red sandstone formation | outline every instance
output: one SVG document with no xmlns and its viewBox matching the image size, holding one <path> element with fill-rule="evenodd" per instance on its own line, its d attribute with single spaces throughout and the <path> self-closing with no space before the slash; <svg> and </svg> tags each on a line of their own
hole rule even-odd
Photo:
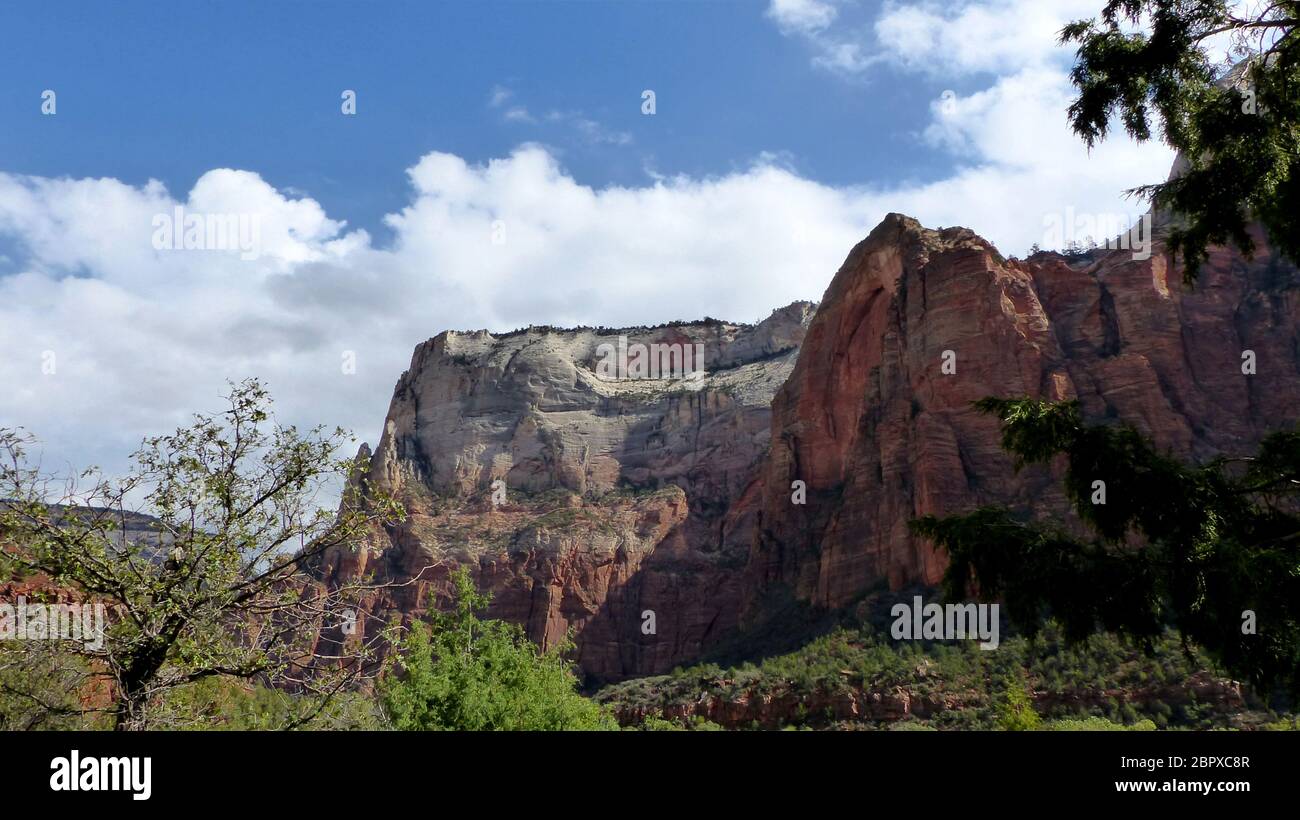
<svg viewBox="0 0 1300 820">
<path fill-rule="evenodd" d="M 1231 250 L 1216 249 L 1192 291 L 1159 250 L 1145 260 L 1128 250 L 1099 251 L 1074 261 L 1046 252 L 1024 261 L 1004 259 L 991 245 L 966 229 L 926 230 L 910 218 L 892 214 L 851 252 L 829 288 L 808 331 L 796 367 L 773 403 L 772 447 L 763 474 L 763 520 L 747 574 L 747 599 L 778 583 L 819 607 L 841 607 L 883 579 L 892 587 L 939 581 L 945 566 L 942 556 L 908 532 L 907 521 L 919 515 L 961 513 L 981 504 L 1007 504 L 1059 519 L 1068 513 L 1058 486 L 1045 469 L 1028 469 L 1017 475 L 1000 447 L 998 421 L 975 411 L 970 403 L 986 395 L 1079 399 L 1088 418 L 1126 421 L 1183 459 L 1250 451 L 1266 432 L 1294 423 L 1300 411 L 1300 356 L 1296 351 L 1300 303 L 1296 268 L 1273 255 L 1265 243 L 1250 262 Z M 792 504 L 792 481 L 806 482 L 807 503 Z M 1256 373 L 1243 374 L 1244 351 L 1254 351 Z"/>
<path fill-rule="evenodd" d="M 737 626 L 743 571 L 754 536 L 757 494 L 749 490 L 767 449 L 771 399 L 790 371 L 813 306 L 797 302 L 752 328 L 711 321 L 654 328 L 610 330 L 532 328 L 514 334 L 445 333 L 419 346 L 394 393 L 383 436 L 372 457 L 369 481 L 402 500 L 410 515 L 402 525 L 376 535 L 356 553 L 340 550 L 326 557 L 325 580 L 354 579 L 370 573 L 379 582 L 421 580 L 379 595 L 370 608 L 381 620 L 423 611 L 430 591 L 445 592 L 450 566 L 468 563 L 480 588 L 494 594 L 488 615 L 523 624 L 531 638 L 547 648 L 572 635 L 583 670 L 606 679 L 670 670 Z M 621 336 L 628 345 L 703 345 L 704 373 L 700 378 L 608 379 L 598 370 L 603 344 L 618 345 Z"/>
<path fill-rule="evenodd" d="M 810 304 L 791 305 L 755 327 L 706 322 L 655 329 L 445 333 L 419 346 L 398 384 L 368 479 L 403 500 L 412 516 L 354 552 L 338 551 L 324 562 L 324 578 L 422 579 L 370 602 L 379 618 L 420 614 L 430 589 L 443 592 L 448 568 L 464 562 L 495 598 L 490 615 L 523 624 L 533 639 L 549 647 L 571 633 L 582 669 L 604 680 L 661 672 L 691 659 L 758 613 L 765 592 L 784 589 L 817 607 L 842 607 L 874 587 L 936 582 L 944 571 L 943 557 L 908 533 L 907 522 L 917 515 L 958 513 L 980 504 L 1005 503 L 1058 519 L 1067 509 L 1054 477 L 1041 468 L 1014 473 L 994 420 L 972 410 L 971 402 L 988 395 L 1079 399 L 1087 417 L 1128 421 L 1182 458 L 1249 451 L 1266 432 L 1294 422 L 1300 397 L 1297 270 L 1261 245 L 1253 261 L 1225 248 L 1215 251 L 1192 292 L 1158 247 L 1147 260 L 1128 250 L 1098 251 L 1072 260 L 1051 252 L 1011 261 L 967 229 L 928 230 L 905 216 L 891 215 L 849 254 L 809 324 Z M 697 384 L 672 379 L 610 381 L 597 374 L 598 346 L 624 335 L 633 343 L 703 343 L 707 376 Z M 1256 373 L 1243 374 L 1243 352 L 1253 350 Z M 804 481 L 805 504 L 793 503 L 795 481 Z M 505 486 L 506 503 L 492 503 L 493 486 Z M 644 614 L 653 610 L 656 632 L 646 635 Z"/>
</svg>

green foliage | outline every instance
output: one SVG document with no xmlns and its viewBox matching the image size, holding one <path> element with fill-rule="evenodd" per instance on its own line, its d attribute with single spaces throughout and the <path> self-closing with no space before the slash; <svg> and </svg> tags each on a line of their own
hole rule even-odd
<svg viewBox="0 0 1300 820">
<path fill-rule="evenodd" d="M 1140 187 L 1133 191 L 1179 214 L 1182 221 L 1170 235 L 1170 248 L 1186 260 L 1185 276 L 1190 284 L 1210 245 L 1232 242 L 1249 254 L 1254 246 L 1245 226 L 1249 217 L 1261 220 L 1279 249 L 1292 259 L 1300 259 L 1300 41 L 1295 28 L 1300 19 L 1300 3 L 1290 0 L 1260 4 L 1241 17 L 1238 4 L 1220 0 L 1108 0 L 1099 19 L 1076 21 L 1063 29 L 1060 41 L 1079 43 L 1071 78 L 1079 93 L 1068 112 L 1073 128 L 1091 147 L 1106 136 L 1114 119 L 1139 142 L 1151 139 L 1157 133 L 1190 164 L 1185 173 L 1164 183 Z M 1230 52 L 1220 62 L 1207 50 L 1211 38 L 1231 38 Z M 1230 75 L 1232 60 L 1239 64 Z"/>
<path fill-rule="evenodd" d="M 938 730 L 934 727 L 917 720 L 902 720 L 888 727 L 890 731 L 936 731 Z"/>
<path fill-rule="evenodd" d="M 1094 716 L 1089 718 L 1056 720 L 1045 723 L 1042 728 L 1052 731 L 1152 731 L 1156 730 L 1156 725 L 1150 720 L 1142 720 L 1129 725 L 1113 722 L 1104 718 Z"/>
<path fill-rule="evenodd" d="M 1007 682 L 1006 688 L 997 707 L 997 723 L 1000 728 L 1007 731 L 1036 731 L 1041 725 L 1041 718 L 1034 709 L 1031 694 L 1019 680 L 1012 679 Z"/>
<path fill-rule="evenodd" d="M 639 725 L 630 728 L 642 731 L 725 731 L 723 727 L 700 716 L 695 716 L 685 722 L 665 719 L 655 715 L 647 715 Z"/>
<path fill-rule="evenodd" d="M 1134 638 L 1148 650 L 1170 625 L 1207 652 L 1230 673 L 1249 680 L 1266 693 L 1277 687 L 1300 690 L 1300 453 L 1300 432 L 1280 432 L 1267 437 L 1253 460 L 1218 459 L 1203 466 L 1188 466 L 1157 452 L 1132 428 L 1083 425 L 1076 403 L 1051 403 L 1028 399 L 985 399 L 976 406 L 1002 418 L 1004 447 L 1016 456 L 1017 467 L 1064 458 L 1065 490 L 1080 518 L 1096 535 L 1085 540 L 1051 526 L 1023 521 L 1006 509 L 990 507 L 942 519 L 928 516 L 912 522 L 913 531 L 934 539 L 952 558 L 944 582 L 949 597 L 962 597 L 972 583 L 982 596 L 1003 598 L 1013 623 L 1032 635 L 1047 614 L 1059 619 L 1068 638 L 1078 641 L 1101 627 Z M 1258 634 L 1243 634 L 1243 614 L 1248 610 L 1258 615 Z M 1105 503 L 1093 503 L 1094 481 L 1105 482 Z"/>
<path fill-rule="evenodd" d="M 598 705 L 576 693 L 577 680 L 568 661 L 563 658 L 564 645 L 543 653 L 528 640 L 520 626 L 497 620 L 481 620 L 475 613 L 486 608 L 490 598 L 476 591 L 467 567 L 460 567 L 452 576 L 456 595 L 450 612 L 432 611 L 430 626 L 416 623 L 402 642 L 401 669 L 380 681 L 380 701 L 394 728 L 405 730 L 587 730 L 616 728 L 616 724 Z"/>
<path fill-rule="evenodd" d="M 1081 641 L 1067 642 L 1057 623 L 1047 623 L 1036 637 L 1005 636 L 996 652 L 982 651 L 973 643 L 890 642 L 869 625 L 841 629 L 788 654 L 728 668 L 707 664 L 678 670 L 670 675 L 634 679 L 609 686 L 596 693 L 595 699 L 646 728 L 684 728 L 678 719 L 658 727 L 663 714 L 689 714 L 692 707 L 703 702 L 753 703 L 763 701 L 794 703 L 784 716 L 793 728 L 823 728 L 847 725 L 907 730 L 926 729 L 999 729 L 999 706 L 1005 704 L 1006 680 L 1016 681 L 1021 696 L 1033 692 L 1034 707 L 1045 729 L 1060 721 L 1106 720 L 1110 723 L 1195 728 L 1223 728 L 1236 725 L 1239 718 L 1264 720 L 1248 707 L 1225 707 L 1195 711 L 1182 708 L 1191 695 L 1193 677 L 1207 668 L 1183 652 L 1175 634 L 1167 633 L 1155 640 L 1149 654 L 1110 633 L 1094 634 Z M 811 703 L 825 704 L 830 696 L 892 696 L 901 688 L 914 701 L 951 704 L 923 719 L 912 717 L 901 723 L 863 717 L 844 724 Z M 1108 701 L 1119 692 L 1123 701 L 1112 708 Z M 1177 700 L 1177 712 L 1161 699 Z"/>
<path fill-rule="evenodd" d="M 384 726 L 375 700 L 361 692 L 341 692 L 329 698 L 288 692 L 257 684 L 248 684 L 236 679 L 213 677 L 169 690 L 154 707 L 158 712 L 174 715 L 174 723 L 192 729 L 219 730 L 276 730 L 293 723 L 298 715 L 308 713 L 311 717 L 302 724 L 304 728 L 316 730 L 378 730 Z"/>
<path fill-rule="evenodd" d="M 117 729 L 176 728 L 186 713 L 160 708 L 171 692 L 211 677 L 293 689 L 312 696 L 295 701 L 308 711 L 288 717 L 283 729 L 301 725 L 318 714 L 329 700 L 373 672 L 372 651 L 383 636 L 372 630 L 351 640 L 317 639 L 323 623 L 338 622 L 375 588 L 360 582 L 322 588 L 309 571 L 332 549 L 349 549 L 373 527 L 399 519 L 403 509 L 381 492 L 362 493 L 362 464 L 336 454 L 351 439 L 344 431 L 318 428 L 305 432 L 273 422 L 270 397 L 259 381 L 249 380 L 231 387 L 226 411 L 195 415 L 192 425 L 144 441 L 126 478 L 111 481 L 92 469 L 65 483 L 28 464 L 24 449 L 31 439 L 13 430 L 0 429 L 0 525 L 4 558 L 0 569 L 41 576 L 79 602 L 104 606 L 108 615 L 102 646 L 66 640 L 60 650 L 80 656 L 83 675 L 72 690 L 94 696 L 80 710 L 93 717 L 106 707 Z M 30 656 L 12 661 L 19 667 L 40 663 L 48 649 L 39 641 L 21 641 L 13 652 Z M 320 506 L 321 495 L 345 487 L 339 510 Z M 11 684 L 12 696 L 38 702 L 19 680 Z M 67 486 L 67 495 L 50 504 L 50 488 Z M 127 531 L 127 521 L 148 521 L 142 530 Z M 47 704 L 54 718 L 63 714 L 60 704 Z M 141 498 L 146 516 L 130 507 Z"/>
<path fill-rule="evenodd" d="M 650 715 L 645 718 L 638 728 L 642 731 L 686 731 L 682 725 L 674 721 L 667 720 L 654 715 Z"/>
<path fill-rule="evenodd" d="M 110 721 L 103 714 L 89 710 L 82 703 L 79 696 L 91 672 L 86 660 L 74 654 L 61 651 L 56 643 L 33 647 L 21 645 L 34 642 L 0 641 L 0 731 L 51 730 L 89 730 L 105 728 Z"/>
</svg>

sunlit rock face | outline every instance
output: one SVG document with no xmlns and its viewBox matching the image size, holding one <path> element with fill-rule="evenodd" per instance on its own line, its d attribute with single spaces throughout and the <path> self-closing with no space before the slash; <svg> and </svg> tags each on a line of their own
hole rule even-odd
<svg viewBox="0 0 1300 820">
<path fill-rule="evenodd" d="M 1193 291 L 1184 286 L 1182 268 L 1171 268 L 1157 235 L 1154 251 L 1100 250 L 1071 259 L 1043 252 L 1025 260 L 1005 259 L 993 246 L 966 229 L 927 230 L 910 218 L 892 214 L 851 252 L 821 301 L 793 372 L 773 402 L 771 450 L 763 471 L 762 519 L 745 582 L 747 608 L 752 610 L 763 591 L 777 585 L 818 606 L 842 607 L 874 587 L 938 582 L 946 566 L 942 555 L 909 533 L 906 522 L 919 515 L 960 513 L 984 504 L 1007 504 L 1059 522 L 1070 517 L 1058 481 L 1047 468 L 1015 471 L 1000 445 L 998 421 L 974 411 L 970 403 L 985 396 L 1078 399 L 1090 421 L 1126 421 L 1179 457 L 1202 460 L 1222 453 L 1247 453 L 1268 431 L 1291 425 L 1300 417 L 1300 359 L 1297 355 L 1300 285 L 1296 267 L 1274 254 L 1261 234 L 1254 258 L 1215 248 Z M 794 481 L 805 482 L 806 504 L 792 503 Z"/>
<path fill-rule="evenodd" d="M 531 638 L 549 648 L 571 635 L 582 671 L 602 680 L 669 670 L 737 626 L 744 565 L 754 538 L 756 473 L 768 447 L 771 399 L 791 370 L 814 305 L 796 302 L 753 327 L 710 320 L 652 328 L 561 330 L 537 327 L 506 335 L 446 332 L 418 346 L 394 393 L 382 437 L 370 459 L 369 482 L 402 500 L 409 514 L 405 523 L 375 536 L 356 553 L 342 550 L 329 555 L 324 572 L 337 581 L 373 573 L 378 581 L 415 582 L 373 597 L 374 615 L 407 617 L 424 609 L 430 591 L 444 594 L 449 567 L 470 565 L 480 586 L 494 595 L 489 615 L 523 624 Z"/>
<path fill-rule="evenodd" d="M 654 328 L 447 332 L 419 345 L 397 387 L 366 478 L 407 505 L 407 521 L 370 537 L 359 549 L 331 552 L 320 569 L 326 582 L 368 577 L 400 585 L 370 596 L 367 624 L 422 615 L 430 600 L 445 604 L 449 569 L 464 564 L 494 597 L 489 615 L 522 624 L 532 639 L 549 648 L 570 637 L 583 672 L 603 680 L 668 671 L 772 614 L 768 601 L 796 599 L 821 609 L 847 606 L 874 589 L 936 583 L 946 567 L 943 556 L 907 531 L 913 516 L 962 512 L 995 502 L 1070 525 L 1058 475 L 1043 467 L 1016 471 L 1000 444 L 998 423 L 970 406 L 985 395 L 1078 399 L 1089 420 L 1128 422 L 1180 458 L 1249 452 L 1267 432 L 1293 423 L 1300 412 L 1299 274 L 1259 236 L 1254 258 L 1216 248 L 1191 291 L 1158 242 L 1168 220 L 1157 219 L 1153 247 L 1010 259 L 967 229 L 928 230 L 909 217 L 890 215 L 851 251 L 818 305 L 796 302 L 754 327 L 709 320 Z M 658 372 L 636 363 L 637 350 L 665 357 Z M 689 348 L 693 360 L 685 372 L 670 365 Z"/>
</svg>

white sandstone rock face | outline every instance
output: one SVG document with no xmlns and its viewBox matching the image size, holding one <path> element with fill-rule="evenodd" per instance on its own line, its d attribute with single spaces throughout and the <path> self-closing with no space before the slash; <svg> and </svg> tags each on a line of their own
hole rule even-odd
<svg viewBox="0 0 1300 820">
<path fill-rule="evenodd" d="M 396 386 L 382 436 L 370 460 L 369 482 L 402 500 L 409 514 L 404 524 L 374 535 L 365 550 L 327 558 L 326 577 L 356 577 L 373 572 L 377 580 L 420 580 L 373 601 L 374 615 L 411 617 L 425 609 L 428 588 L 441 593 L 450 567 L 467 562 L 494 599 L 490 614 L 523 624 L 533 639 L 548 647 L 572 631 L 579 663 L 588 674 L 607 679 L 664 671 L 692 657 L 735 625 L 741 572 L 752 540 L 758 491 L 753 486 L 770 437 L 771 400 L 790 372 L 816 305 L 796 302 L 753 327 L 710 320 L 651 328 L 562 330 L 538 327 L 507 334 L 447 331 L 419 345 Z M 620 345 L 634 356 L 638 345 L 664 357 L 646 379 L 636 367 L 608 367 Z M 667 365 L 687 347 L 704 358 L 689 369 Z M 657 635 L 641 634 L 642 612 L 656 610 Z"/>
<path fill-rule="evenodd" d="M 486 332 L 446 332 L 416 347 L 409 370 L 398 381 L 370 479 L 395 492 L 415 482 L 435 495 L 465 497 L 490 488 L 494 480 L 504 480 L 508 492 L 536 493 L 561 488 L 591 499 L 619 489 L 644 489 L 674 482 L 690 492 L 700 465 L 709 464 L 715 486 L 719 464 L 726 465 L 724 485 L 746 480 L 749 464 L 765 445 L 769 402 L 791 368 L 813 305 L 800 303 L 778 311 L 758 326 L 706 323 L 628 330 L 556 330 L 542 327 L 494 337 Z M 617 345 L 621 335 L 629 345 L 699 345 L 704 351 L 703 377 L 605 379 L 598 372 L 600 345 Z M 707 495 L 726 494 L 726 487 L 712 486 Z"/>
</svg>

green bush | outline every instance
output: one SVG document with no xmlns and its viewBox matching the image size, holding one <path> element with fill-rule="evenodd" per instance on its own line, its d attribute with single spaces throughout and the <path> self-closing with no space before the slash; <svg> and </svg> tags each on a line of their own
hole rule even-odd
<svg viewBox="0 0 1300 820">
<path fill-rule="evenodd" d="M 1051 721 L 1045 724 L 1043 728 L 1054 731 L 1156 731 L 1156 725 L 1150 720 L 1142 720 L 1130 725 L 1114 722 L 1101 717 L 1090 717 L 1079 719 L 1070 719 Z"/>
<path fill-rule="evenodd" d="M 562 656 L 565 646 L 544 653 L 529 641 L 520 626 L 496 620 L 481 620 L 475 613 L 487 607 L 490 598 L 477 592 L 465 566 L 452 575 L 456 595 L 452 612 L 432 614 L 431 625 L 415 624 L 403 642 L 400 673 L 387 675 L 380 684 L 380 701 L 394 728 L 406 730 L 575 730 L 617 729 L 616 723 L 600 706 L 576 693 L 577 681 L 570 663 Z"/>
<path fill-rule="evenodd" d="M 1034 709 L 1030 693 L 1021 682 L 1010 680 L 996 711 L 998 727 L 1007 731 L 1031 731 L 1041 728 L 1041 718 Z"/>
</svg>

